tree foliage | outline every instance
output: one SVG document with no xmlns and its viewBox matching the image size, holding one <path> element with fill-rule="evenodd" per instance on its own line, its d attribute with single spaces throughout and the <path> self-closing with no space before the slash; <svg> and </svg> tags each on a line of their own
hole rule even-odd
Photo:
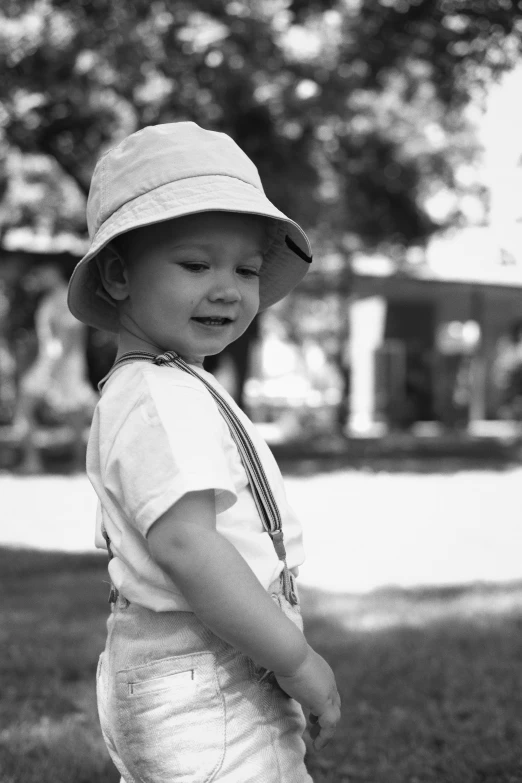
<svg viewBox="0 0 522 783">
<path fill-rule="evenodd" d="M 230 133 L 257 164 L 269 197 L 318 236 L 334 238 L 347 248 L 407 245 L 424 241 L 439 226 L 430 215 L 426 201 L 441 187 L 457 193 L 463 187 L 456 174 L 460 163 L 473 160 L 477 150 L 463 110 L 471 96 L 515 63 L 522 49 L 522 3 L 509 0 L 363 0 L 198 0 L 133 0 L 4 0 L 0 14 L 0 121 L 5 155 L 14 148 L 29 156 L 46 154 L 85 195 L 95 162 L 101 151 L 145 124 L 191 119 L 206 127 Z M 21 219 L 4 208 L 4 224 Z M 459 220 L 458 208 L 447 219 Z"/>
</svg>

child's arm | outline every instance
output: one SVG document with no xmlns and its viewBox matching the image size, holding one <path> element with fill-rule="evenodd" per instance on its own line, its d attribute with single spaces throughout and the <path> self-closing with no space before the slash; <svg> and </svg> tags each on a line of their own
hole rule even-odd
<svg viewBox="0 0 522 783">
<path fill-rule="evenodd" d="M 325 746 L 333 735 L 340 716 L 340 700 L 333 672 L 327 662 L 308 645 L 304 636 L 294 623 L 286 617 L 264 589 L 246 562 L 231 543 L 217 532 L 214 494 L 212 490 L 188 493 L 153 524 L 148 535 L 149 548 L 152 556 L 180 588 L 195 614 L 211 631 L 262 666 L 273 671 L 281 687 L 311 713 L 310 718 L 315 724 L 310 732 L 317 750 Z"/>
<path fill-rule="evenodd" d="M 186 494 L 159 519 L 152 526 L 147 536 L 151 555 L 179 587 L 195 614 L 211 631 L 262 666 L 278 673 L 293 674 L 307 657 L 308 646 L 303 634 L 281 611 L 260 583 L 246 562 L 233 545 L 217 532 L 213 489 Z"/>
</svg>

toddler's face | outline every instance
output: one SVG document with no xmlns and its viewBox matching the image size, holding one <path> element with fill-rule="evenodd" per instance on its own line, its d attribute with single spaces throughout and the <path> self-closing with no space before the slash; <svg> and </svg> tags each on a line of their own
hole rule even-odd
<svg viewBox="0 0 522 783">
<path fill-rule="evenodd" d="M 120 307 L 120 321 L 123 328 L 127 325 L 135 335 L 136 327 L 159 351 L 174 350 L 188 362 L 201 364 L 205 356 L 219 353 L 244 332 L 259 309 L 259 273 L 263 259 L 262 254 L 267 242 L 267 223 L 262 217 L 223 212 L 208 212 L 188 216 L 140 229 L 130 234 L 125 255 L 128 279 L 128 296 Z"/>
</svg>

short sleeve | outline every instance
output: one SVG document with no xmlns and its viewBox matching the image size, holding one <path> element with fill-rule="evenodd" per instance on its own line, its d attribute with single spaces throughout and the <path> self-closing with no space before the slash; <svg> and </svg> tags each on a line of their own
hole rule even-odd
<svg viewBox="0 0 522 783">
<path fill-rule="evenodd" d="M 107 459 L 105 474 L 105 485 L 129 521 L 144 537 L 154 522 L 187 492 L 214 489 L 217 514 L 231 507 L 238 500 L 224 442 L 229 432 L 213 399 L 205 389 L 192 384 L 191 380 L 185 385 L 153 377 L 148 379 L 149 389 L 131 410 L 119 429 Z"/>
</svg>

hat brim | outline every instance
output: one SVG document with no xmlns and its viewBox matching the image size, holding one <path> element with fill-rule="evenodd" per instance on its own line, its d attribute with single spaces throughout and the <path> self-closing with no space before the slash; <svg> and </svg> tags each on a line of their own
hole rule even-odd
<svg viewBox="0 0 522 783">
<path fill-rule="evenodd" d="M 100 281 L 97 266 L 92 261 L 107 244 L 118 236 L 133 229 L 201 212 L 220 211 L 259 215 L 280 221 L 264 260 L 260 275 L 260 310 L 264 310 L 286 296 L 304 277 L 311 261 L 311 248 L 307 236 L 298 224 L 288 218 L 270 202 L 259 189 L 239 179 L 220 175 L 208 175 L 166 184 L 125 203 L 105 221 L 93 237 L 89 250 L 76 266 L 69 282 L 68 306 L 77 319 L 95 328 L 118 333 L 119 323 L 116 308 L 99 295 Z M 287 246 L 286 237 L 298 248 L 299 253 Z"/>
</svg>

